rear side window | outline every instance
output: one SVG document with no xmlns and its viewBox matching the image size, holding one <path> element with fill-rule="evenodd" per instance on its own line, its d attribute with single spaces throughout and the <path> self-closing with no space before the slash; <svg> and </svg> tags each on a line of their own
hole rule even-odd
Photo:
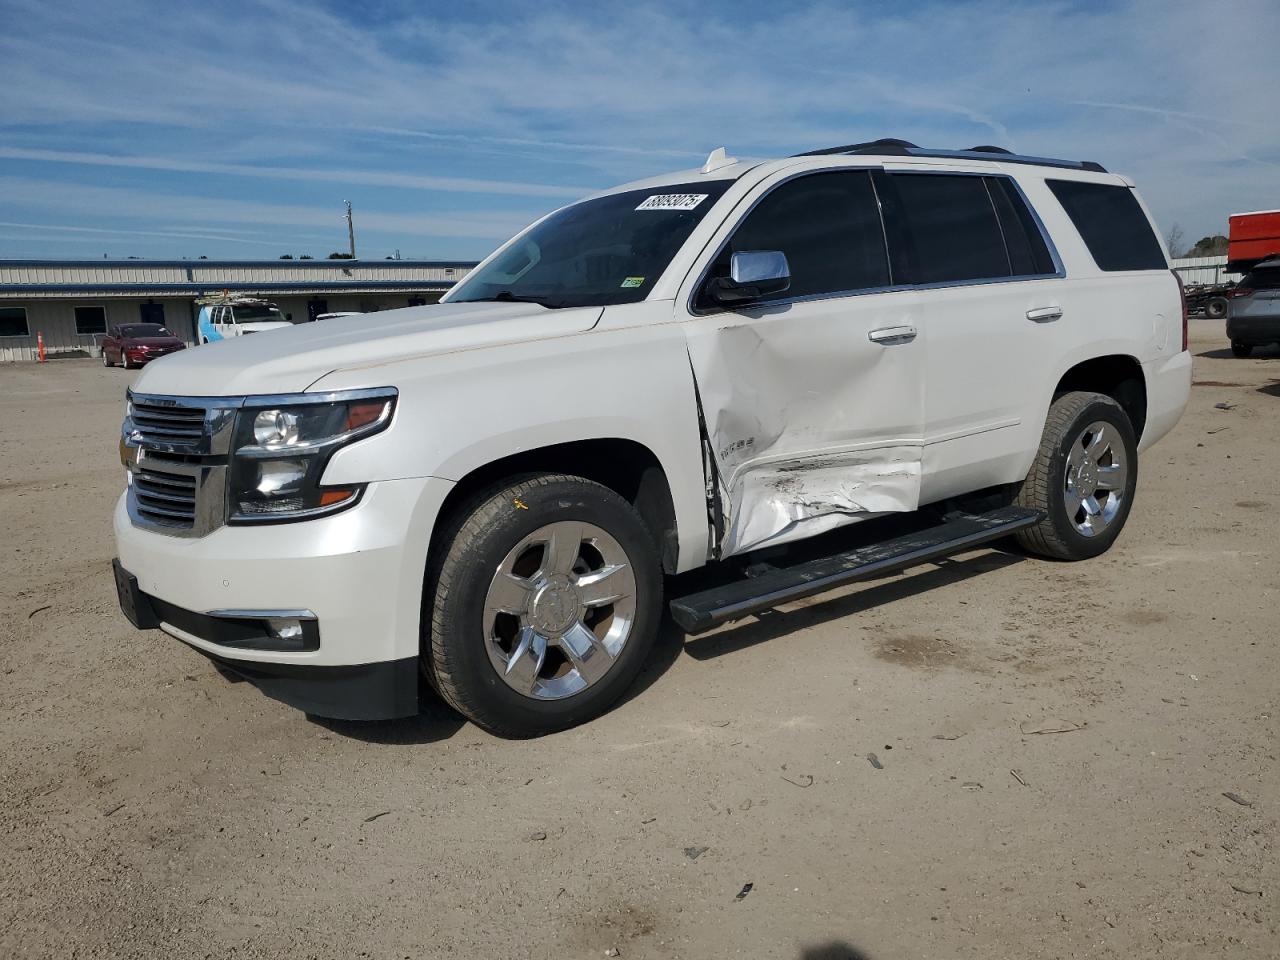
<svg viewBox="0 0 1280 960">
<path fill-rule="evenodd" d="M 789 290 L 763 299 L 788 299 L 887 286 L 890 276 L 879 210 L 869 173 L 862 171 L 839 171 L 807 175 L 784 183 L 765 196 L 744 219 L 711 267 L 710 277 L 728 276 L 731 253 L 758 250 L 780 250 L 787 256 L 792 279 Z M 704 296 L 699 296 L 698 309 L 712 309 L 716 304 Z"/>
<path fill-rule="evenodd" d="M 1130 188 L 1124 186 L 1048 179 L 1047 184 L 1062 205 L 1080 234 L 1098 267 L 1103 271 L 1167 270 L 1168 266 L 1159 243 L 1146 216 Z"/>
<path fill-rule="evenodd" d="M 912 280 L 922 284 L 1009 277 L 1012 272 L 999 221 L 983 177 L 962 175 L 895 173 L 892 177 L 900 202 L 902 215 L 914 246 L 915 260 Z"/>
<path fill-rule="evenodd" d="M 1051 275 L 1057 271 L 1041 230 L 1027 206 L 1026 202 L 1010 180 L 1000 177 L 989 177 L 986 181 L 1001 227 L 1013 276 Z"/>
</svg>

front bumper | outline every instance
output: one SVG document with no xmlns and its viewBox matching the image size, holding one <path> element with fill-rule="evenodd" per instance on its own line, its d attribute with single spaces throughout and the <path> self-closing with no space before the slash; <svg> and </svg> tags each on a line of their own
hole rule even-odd
<svg viewBox="0 0 1280 960">
<path fill-rule="evenodd" d="M 268 696 L 313 715 L 347 720 L 380 720 L 412 715 L 418 711 L 419 670 L 417 657 L 379 663 L 344 666 L 321 666 L 280 663 L 252 663 L 231 659 L 196 648 L 221 668 L 253 683 Z M 227 628 L 226 620 L 180 609 L 141 592 L 134 577 L 115 559 L 113 567 L 122 613 L 139 629 L 157 628 L 181 620 L 183 632 L 206 638 L 224 633 Z"/>
<path fill-rule="evenodd" d="M 423 584 L 431 530 L 452 482 L 433 477 L 370 483 L 360 503 L 345 512 L 308 521 L 257 526 L 224 526 L 201 538 L 176 537 L 132 525 L 124 496 L 117 505 L 114 522 L 120 566 L 136 580 L 140 627 L 156 626 L 259 685 L 265 693 L 320 716 L 369 719 L 416 713 L 416 677 Z M 208 620 L 284 610 L 312 613 L 320 637 L 316 649 L 262 650 L 226 642 L 227 634 L 204 628 Z"/>
</svg>

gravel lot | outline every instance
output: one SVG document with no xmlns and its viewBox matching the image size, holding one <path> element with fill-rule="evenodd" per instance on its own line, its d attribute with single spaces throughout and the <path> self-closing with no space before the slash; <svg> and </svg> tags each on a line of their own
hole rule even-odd
<svg viewBox="0 0 1280 960">
<path fill-rule="evenodd" d="M 986 550 L 798 605 L 795 609 L 688 641 L 669 627 L 636 695 L 586 728 L 531 742 L 496 741 L 435 704 L 416 720 L 374 725 L 312 720 L 218 674 L 205 659 L 159 632 L 133 632 L 115 608 L 109 512 L 123 482 L 115 447 L 127 372 L 82 361 L 0 366 L 0 957 L 534 957 L 787 958 L 1280 957 L 1277 592 L 1280 580 L 1280 352 L 1232 360 L 1218 323 L 1195 322 L 1196 386 L 1181 426 L 1144 457 L 1135 510 L 1117 548 L 1099 560 L 1069 566 Z"/>
</svg>

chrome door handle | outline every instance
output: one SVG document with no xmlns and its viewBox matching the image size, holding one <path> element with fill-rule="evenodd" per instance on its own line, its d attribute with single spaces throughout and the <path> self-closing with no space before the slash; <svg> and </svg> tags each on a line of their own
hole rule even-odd
<svg viewBox="0 0 1280 960">
<path fill-rule="evenodd" d="M 914 326 L 904 325 L 873 330 L 868 333 L 868 340 L 883 345 L 892 345 L 908 343 L 915 339 L 918 331 Z"/>
<path fill-rule="evenodd" d="M 1031 309 L 1026 312 L 1027 319 L 1037 323 L 1051 322 L 1060 319 L 1063 315 L 1063 309 L 1059 306 L 1051 306 L 1041 308 Z"/>
</svg>

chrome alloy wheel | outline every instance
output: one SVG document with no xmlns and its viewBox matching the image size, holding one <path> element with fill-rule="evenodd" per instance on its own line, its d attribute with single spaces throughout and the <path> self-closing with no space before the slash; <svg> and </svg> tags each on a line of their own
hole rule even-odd
<svg viewBox="0 0 1280 960">
<path fill-rule="evenodd" d="M 636 612 L 636 581 L 633 568 L 622 546 L 605 530 L 585 522 L 562 521 L 543 526 L 516 545 L 497 567 L 486 594 L 484 612 L 485 642 L 490 661 L 504 682 L 524 696 L 540 700 L 553 700 L 575 695 L 601 680 L 615 663 L 631 634 Z"/>
<path fill-rule="evenodd" d="M 1123 443 L 1114 427 L 1102 421 L 1095 421 L 1083 430 L 1072 444 L 1066 461 L 1064 501 L 1066 512 L 1077 532 L 1086 537 L 1096 536 L 1108 528 L 1120 512 L 1125 496 L 1129 468 Z"/>
</svg>

